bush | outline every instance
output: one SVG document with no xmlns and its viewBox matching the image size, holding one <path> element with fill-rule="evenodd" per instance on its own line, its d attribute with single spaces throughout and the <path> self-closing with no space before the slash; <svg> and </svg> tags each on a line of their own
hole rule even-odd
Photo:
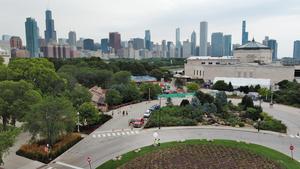
<svg viewBox="0 0 300 169">
<path fill-rule="evenodd" d="M 244 110 L 247 110 L 247 108 L 252 107 L 253 109 L 254 105 L 252 98 L 249 96 L 245 95 L 242 99 L 242 102 L 240 104 Z"/>
<path fill-rule="evenodd" d="M 16 154 L 30 159 L 39 161 L 44 163 L 48 163 L 66 151 L 82 139 L 81 135 L 76 133 L 71 133 L 73 134 L 68 134 L 63 137 L 61 137 L 59 141 L 54 144 L 50 151 L 50 153 L 45 152 L 46 141 L 44 140 L 41 141 L 37 143 L 29 144 L 22 145 L 20 149 L 16 152 Z"/>
<path fill-rule="evenodd" d="M 266 113 L 261 113 L 262 117 L 263 117 L 263 121 L 260 122 L 260 129 L 264 130 L 268 130 L 276 132 L 286 133 L 287 129 L 286 125 L 281 122 L 280 120 L 275 119 L 271 116 L 270 116 Z M 257 128 L 258 126 L 256 125 L 255 127 Z"/>
<path fill-rule="evenodd" d="M 227 82 L 226 84 L 223 80 L 219 80 L 221 81 L 217 81 L 213 86 L 212 89 L 222 91 L 228 91 L 228 87 Z"/>
<path fill-rule="evenodd" d="M 188 85 L 187 83 L 187 88 L 188 92 L 195 92 L 199 90 L 199 85 L 196 83 L 189 83 Z"/>
</svg>

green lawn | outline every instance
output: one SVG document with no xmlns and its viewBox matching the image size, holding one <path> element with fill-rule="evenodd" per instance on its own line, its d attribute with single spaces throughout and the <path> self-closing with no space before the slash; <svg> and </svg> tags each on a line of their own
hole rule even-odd
<svg viewBox="0 0 300 169">
<path fill-rule="evenodd" d="M 98 169 L 114 169 L 126 163 L 135 158 L 157 150 L 171 147 L 179 145 L 192 145 L 196 144 L 215 145 L 220 145 L 229 147 L 233 148 L 237 148 L 249 151 L 253 153 L 257 154 L 274 161 L 282 165 L 282 167 L 286 168 L 287 169 L 300 169 L 300 163 L 292 159 L 284 154 L 269 148 L 262 146 L 254 144 L 248 144 L 243 142 L 239 142 L 226 140 L 216 140 L 212 141 L 202 140 L 188 140 L 184 142 L 170 142 L 161 144 L 159 147 L 149 146 L 142 148 L 141 147 L 141 151 L 137 153 L 133 151 L 127 153 L 123 155 L 122 154 L 122 159 L 116 161 L 110 160 L 105 163 L 97 168 Z"/>
</svg>

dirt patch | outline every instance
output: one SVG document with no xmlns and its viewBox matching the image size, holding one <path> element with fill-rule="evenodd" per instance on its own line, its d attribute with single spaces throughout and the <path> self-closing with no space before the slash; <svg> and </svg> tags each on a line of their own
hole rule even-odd
<svg viewBox="0 0 300 169">
<path fill-rule="evenodd" d="M 282 169 L 282 167 L 277 163 L 258 155 L 248 151 L 235 148 L 231 148 L 223 146 L 215 145 L 182 145 L 174 147 L 159 150 L 134 159 L 118 168 L 121 169 L 222 169 Z"/>
</svg>

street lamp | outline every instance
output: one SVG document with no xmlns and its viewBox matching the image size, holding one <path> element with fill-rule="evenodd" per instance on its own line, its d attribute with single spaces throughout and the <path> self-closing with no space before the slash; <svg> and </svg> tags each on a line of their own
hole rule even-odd
<svg viewBox="0 0 300 169">
<path fill-rule="evenodd" d="M 77 123 L 77 132 L 80 133 L 80 127 L 79 124 L 80 126 L 79 118 L 80 114 L 81 113 L 77 112 L 77 118 L 78 116 Z"/>
<path fill-rule="evenodd" d="M 257 128 L 259 133 L 260 130 L 260 126 L 261 120 L 259 117 L 258 121 L 257 126 L 258 124 Z"/>
</svg>

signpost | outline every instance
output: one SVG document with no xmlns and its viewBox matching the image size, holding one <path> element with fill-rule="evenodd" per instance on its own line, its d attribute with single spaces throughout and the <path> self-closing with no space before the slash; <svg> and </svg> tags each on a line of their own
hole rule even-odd
<svg viewBox="0 0 300 169">
<path fill-rule="evenodd" d="M 293 158 L 294 160 L 293 155 L 294 147 L 291 143 L 290 148 L 292 160 Z"/>
<path fill-rule="evenodd" d="M 92 169 L 91 164 L 91 157 L 89 157 L 88 156 L 87 161 L 89 164 L 90 169 Z"/>
</svg>

